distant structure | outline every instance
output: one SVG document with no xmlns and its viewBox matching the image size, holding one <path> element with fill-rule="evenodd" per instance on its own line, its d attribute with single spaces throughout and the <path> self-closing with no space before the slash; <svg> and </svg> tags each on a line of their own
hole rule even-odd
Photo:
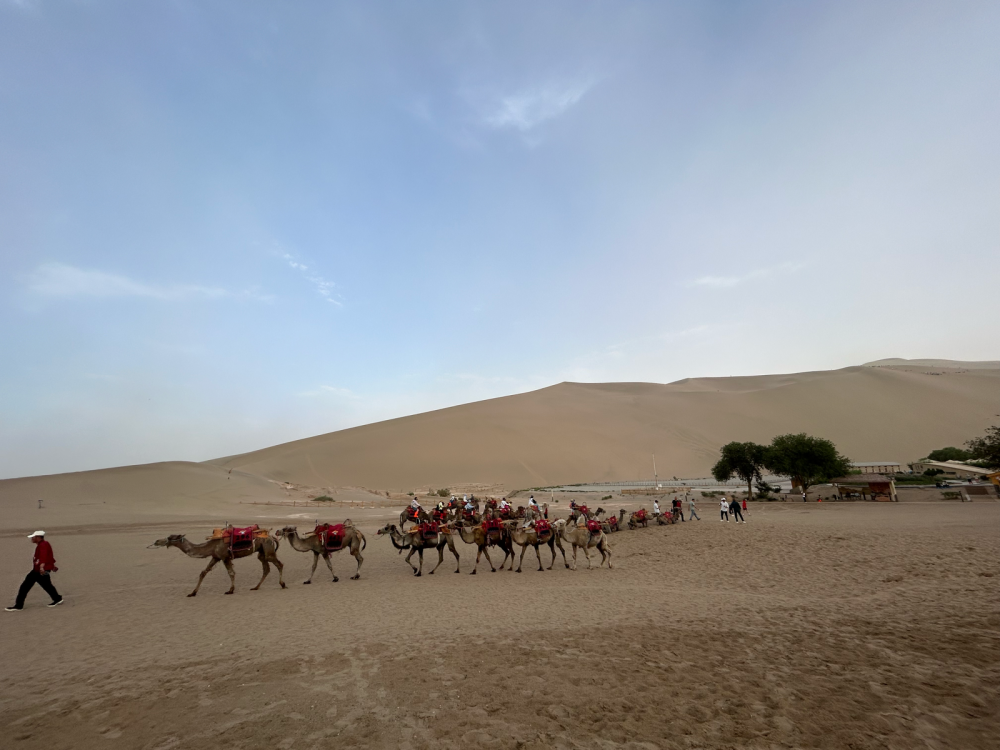
<svg viewBox="0 0 1000 750">
<path fill-rule="evenodd" d="M 919 474 L 931 469 L 942 471 L 942 476 L 960 479 L 988 479 L 991 474 L 991 470 L 952 460 L 943 462 L 926 460 L 922 460 L 909 464 L 913 472 Z"/>
<path fill-rule="evenodd" d="M 898 462 L 888 461 L 883 461 L 879 462 L 851 462 L 852 469 L 856 470 L 863 474 L 889 474 L 902 473 L 904 470 L 903 465 Z"/>
</svg>

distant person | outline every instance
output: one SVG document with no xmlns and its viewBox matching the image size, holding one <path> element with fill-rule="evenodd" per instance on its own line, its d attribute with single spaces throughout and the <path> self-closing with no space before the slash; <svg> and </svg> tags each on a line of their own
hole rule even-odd
<svg viewBox="0 0 1000 750">
<path fill-rule="evenodd" d="M 696 514 L 696 505 L 693 497 L 689 499 L 689 519 L 696 519 L 700 521 L 700 517 Z"/>
<path fill-rule="evenodd" d="M 660 515 L 660 511 L 658 501 L 658 499 L 654 499 L 653 504 L 654 516 L 658 516 Z"/>
<path fill-rule="evenodd" d="M 675 497 L 672 503 L 672 510 L 675 515 L 679 517 L 682 522 L 684 522 L 682 503 L 680 499 Z"/>
<path fill-rule="evenodd" d="M 729 522 L 728 514 L 729 508 L 729 503 L 723 495 L 720 502 L 720 521 Z"/>
<path fill-rule="evenodd" d="M 742 504 L 742 508 L 744 515 L 747 511 L 747 499 L 743 497 Z"/>
<path fill-rule="evenodd" d="M 730 511 L 736 523 L 745 522 L 742 515 L 739 501 L 734 497 L 730 504 Z"/>
<path fill-rule="evenodd" d="M 35 532 L 28 537 L 36 545 L 33 557 L 33 569 L 25 578 L 20 587 L 14 605 L 6 608 L 6 611 L 22 611 L 27 594 L 37 582 L 52 600 L 48 606 L 53 607 L 63 603 L 63 598 L 57 591 L 51 581 L 50 573 L 57 571 L 51 545 L 45 539 L 45 532 L 40 530 Z"/>
<path fill-rule="evenodd" d="M 804 502 L 804 504 L 807 500 L 807 496 L 806 491 L 803 491 L 801 497 L 802 495 L 802 502 Z"/>
</svg>

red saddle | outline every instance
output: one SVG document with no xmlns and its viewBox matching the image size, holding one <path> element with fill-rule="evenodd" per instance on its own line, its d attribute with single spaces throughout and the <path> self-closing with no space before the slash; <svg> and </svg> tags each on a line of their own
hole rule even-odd
<svg viewBox="0 0 1000 750">
<path fill-rule="evenodd" d="M 255 533 L 259 528 L 257 524 L 247 527 L 227 527 L 223 533 L 224 538 L 228 538 L 230 552 L 241 551 L 252 547 Z"/>
<path fill-rule="evenodd" d="M 437 522 L 444 522 L 447 520 L 448 512 L 435 509 L 432 514 L 432 518 Z"/>
<path fill-rule="evenodd" d="M 343 524 L 323 524 L 315 527 L 315 533 L 319 536 L 324 547 L 328 551 L 336 551 L 342 548 L 345 534 Z"/>
<path fill-rule="evenodd" d="M 618 526 L 618 522 L 617 517 L 613 516 L 610 516 L 607 522 L 609 526 L 613 528 Z"/>
<path fill-rule="evenodd" d="M 429 537 L 437 536 L 439 532 L 439 523 L 431 521 L 433 522 L 427 522 L 421 523 L 418 527 L 422 536 Z"/>
<path fill-rule="evenodd" d="M 602 531 L 602 525 L 600 521 L 596 520 L 588 520 L 586 526 L 588 530 L 592 533 L 597 533 Z"/>
<path fill-rule="evenodd" d="M 495 532 L 499 532 L 502 527 L 502 523 L 500 519 L 488 519 L 483 522 L 482 527 L 487 533 Z"/>
<path fill-rule="evenodd" d="M 407 507 L 406 514 L 406 520 L 415 521 L 419 520 L 419 511 L 411 507 Z"/>
<path fill-rule="evenodd" d="M 644 521 L 647 517 L 647 513 L 645 509 L 640 509 L 639 511 L 635 512 L 634 516 L 636 520 L 640 521 Z"/>
<path fill-rule="evenodd" d="M 551 531 L 551 524 L 546 520 L 542 520 L 540 519 L 535 521 L 535 527 L 536 535 L 542 535 L 547 533 Z"/>
<path fill-rule="evenodd" d="M 585 516 L 588 515 L 589 511 L 588 506 L 584 505 L 579 505 L 576 509 Z"/>
</svg>

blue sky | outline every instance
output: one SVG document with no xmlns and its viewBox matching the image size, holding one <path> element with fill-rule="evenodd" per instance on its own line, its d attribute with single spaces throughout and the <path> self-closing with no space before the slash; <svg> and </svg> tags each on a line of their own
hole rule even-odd
<svg viewBox="0 0 1000 750">
<path fill-rule="evenodd" d="M 688 376 L 752 374 L 834 368 L 889 356 L 1000 359 L 995 277 L 1000 245 L 1000 5 L 993 2 L 655 2 L 165 2 L 0 0 L 0 477 L 175 459 L 202 460 L 368 422 L 572 380 L 666 382 Z"/>
</svg>

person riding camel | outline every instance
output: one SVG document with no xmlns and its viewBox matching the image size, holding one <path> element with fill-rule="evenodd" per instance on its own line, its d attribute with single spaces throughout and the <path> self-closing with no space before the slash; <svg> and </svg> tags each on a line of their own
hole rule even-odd
<svg viewBox="0 0 1000 750">
<path fill-rule="evenodd" d="M 415 519 L 419 519 L 420 515 L 423 510 L 416 496 L 412 496 L 410 508 L 411 514 Z"/>
</svg>

